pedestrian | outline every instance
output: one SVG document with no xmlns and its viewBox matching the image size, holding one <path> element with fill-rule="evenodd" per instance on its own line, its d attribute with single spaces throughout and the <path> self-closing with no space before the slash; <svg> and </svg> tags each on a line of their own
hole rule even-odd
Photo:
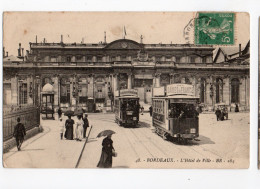
<svg viewBox="0 0 260 189">
<path fill-rule="evenodd" d="M 141 110 L 141 115 L 143 115 L 144 111 L 144 107 L 142 105 Z"/>
<path fill-rule="evenodd" d="M 18 151 L 20 151 L 21 147 L 22 144 L 24 140 L 24 136 L 26 135 L 26 131 L 24 126 L 21 122 L 20 124 L 20 119 L 18 116 L 17 121 L 17 125 L 15 126 L 13 136 L 15 137 Z"/>
<path fill-rule="evenodd" d="M 89 126 L 88 116 L 86 112 L 85 115 L 85 117 L 83 119 L 83 138 L 86 138 L 87 129 Z"/>
<path fill-rule="evenodd" d="M 220 119 L 221 112 L 218 107 L 217 110 L 215 112 L 217 120 L 218 122 Z"/>
<path fill-rule="evenodd" d="M 76 138 L 75 136 L 76 141 L 81 141 L 83 137 L 83 122 L 81 116 L 82 115 L 78 115 L 77 117 L 76 124 Z"/>
<path fill-rule="evenodd" d="M 153 110 L 152 106 L 149 107 L 150 117 L 152 117 L 152 114 Z"/>
<path fill-rule="evenodd" d="M 58 112 L 58 116 L 60 119 L 62 115 L 62 111 L 60 107 L 59 107 Z"/>
<path fill-rule="evenodd" d="M 239 112 L 239 108 L 237 103 L 235 104 L 236 108 L 235 106 L 235 112 Z"/>
<path fill-rule="evenodd" d="M 58 119 L 60 120 L 59 124 L 60 132 L 60 138 L 62 141 L 63 137 L 64 127 L 64 122 L 63 124 L 62 118 Z"/>
<path fill-rule="evenodd" d="M 102 151 L 100 159 L 98 164 L 97 167 L 102 168 L 111 168 L 112 166 L 112 157 L 117 155 L 116 154 L 116 153 L 113 146 L 113 142 L 111 138 L 112 137 L 112 133 L 111 135 L 108 135 L 102 142 Z"/>
<path fill-rule="evenodd" d="M 71 119 L 71 115 L 69 115 L 68 118 L 65 123 L 65 127 L 66 129 L 65 134 L 65 138 L 69 140 L 73 140 L 73 134 L 74 134 L 73 132 L 74 128 L 73 130 L 74 121 L 75 120 Z"/>
</svg>

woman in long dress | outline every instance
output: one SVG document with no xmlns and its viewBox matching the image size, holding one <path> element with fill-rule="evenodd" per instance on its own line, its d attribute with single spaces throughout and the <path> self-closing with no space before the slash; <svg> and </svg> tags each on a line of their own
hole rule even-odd
<svg viewBox="0 0 260 189">
<path fill-rule="evenodd" d="M 83 137 L 83 120 L 81 119 L 81 115 L 79 115 L 77 116 L 76 127 L 76 138 L 74 138 L 78 141 L 81 141 Z"/>
<path fill-rule="evenodd" d="M 65 138 L 69 140 L 73 140 L 73 130 L 74 120 L 70 118 L 72 117 L 70 116 L 68 116 L 68 118 L 65 123 L 66 130 L 65 134 Z"/>
<path fill-rule="evenodd" d="M 107 136 L 104 140 L 103 139 L 102 146 L 103 146 L 101 155 L 100 160 L 97 166 L 97 167 L 102 168 L 111 168 L 112 166 L 112 157 L 115 152 L 114 151 L 113 142 L 111 138 L 112 135 Z"/>
</svg>

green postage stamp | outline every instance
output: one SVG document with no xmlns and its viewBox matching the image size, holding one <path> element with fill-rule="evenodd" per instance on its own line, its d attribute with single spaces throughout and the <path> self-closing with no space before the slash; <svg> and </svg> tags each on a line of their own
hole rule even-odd
<svg viewBox="0 0 260 189">
<path fill-rule="evenodd" d="M 201 12 L 203 13 L 198 13 L 198 15 L 194 22 L 195 26 L 195 44 L 202 45 L 206 44 L 213 45 L 234 45 L 235 41 L 234 36 L 234 27 L 235 15 L 234 13 L 230 13 L 222 12 L 224 13 L 210 12 Z"/>
</svg>

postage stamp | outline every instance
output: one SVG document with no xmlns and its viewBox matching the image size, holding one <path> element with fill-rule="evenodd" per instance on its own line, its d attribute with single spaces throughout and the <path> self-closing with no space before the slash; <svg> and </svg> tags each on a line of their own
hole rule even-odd
<svg viewBox="0 0 260 189">
<path fill-rule="evenodd" d="M 213 45 L 234 45 L 235 42 L 234 37 L 234 30 L 235 14 L 233 13 L 229 13 L 205 12 L 203 13 L 198 13 L 198 17 L 196 18 L 194 23 L 195 31 L 194 36 L 195 40 L 195 44 L 202 45 L 206 44 Z"/>
</svg>

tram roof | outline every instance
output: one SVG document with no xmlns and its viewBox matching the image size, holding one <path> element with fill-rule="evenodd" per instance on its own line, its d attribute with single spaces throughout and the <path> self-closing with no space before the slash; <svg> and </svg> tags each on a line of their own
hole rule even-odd
<svg viewBox="0 0 260 189">
<path fill-rule="evenodd" d="M 139 97 L 133 96 L 117 96 L 119 97 L 115 97 L 117 98 L 130 99 L 139 99 Z"/>
<path fill-rule="evenodd" d="M 165 96 L 151 97 L 154 98 L 169 99 L 199 99 L 199 97 L 192 96 L 188 95 L 173 95 L 171 96 Z"/>
</svg>

